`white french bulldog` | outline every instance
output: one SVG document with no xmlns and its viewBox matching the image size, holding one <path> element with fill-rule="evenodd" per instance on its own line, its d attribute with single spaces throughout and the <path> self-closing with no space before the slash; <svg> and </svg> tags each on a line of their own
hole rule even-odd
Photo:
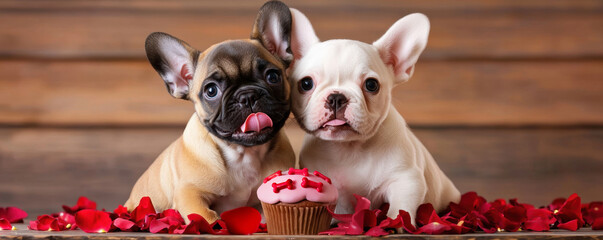
<svg viewBox="0 0 603 240">
<path fill-rule="evenodd" d="M 291 47 L 295 59 L 289 71 L 291 84 L 292 111 L 301 127 L 307 132 L 300 155 L 300 166 L 319 171 L 331 176 L 340 193 L 336 213 L 352 213 L 355 202 L 354 194 L 365 196 L 371 201 L 374 207 L 378 207 L 384 202 L 390 203 L 389 217 L 396 217 L 400 208 L 410 213 L 413 223 L 418 206 L 423 203 L 432 203 L 437 211 L 444 210 L 449 203 L 460 201 L 460 193 L 451 181 L 440 169 L 429 152 L 410 130 L 405 121 L 392 104 L 392 91 L 393 87 L 408 80 L 412 76 L 417 59 L 426 46 L 430 26 L 428 18 L 422 14 L 415 13 L 398 20 L 383 36 L 371 45 L 353 40 L 332 40 L 320 42 L 307 18 L 296 9 L 291 9 L 293 20 Z"/>
</svg>

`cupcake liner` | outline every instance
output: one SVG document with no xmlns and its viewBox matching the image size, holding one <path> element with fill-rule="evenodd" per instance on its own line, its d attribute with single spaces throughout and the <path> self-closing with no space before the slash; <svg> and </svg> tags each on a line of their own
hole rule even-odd
<svg viewBox="0 0 603 240">
<path fill-rule="evenodd" d="M 271 204 L 262 202 L 262 205 L 266 219 L 268 234 L 275 235 L 315 235 L 322 231 L 328 230 L 329 229 L 332 217 L 327 210 L 330 206 L 333 210 L 336 205 L 327 203 L 318 203 L 305 200 L 301 202 L 292 204 L 283 203 Z"/>
</svg>

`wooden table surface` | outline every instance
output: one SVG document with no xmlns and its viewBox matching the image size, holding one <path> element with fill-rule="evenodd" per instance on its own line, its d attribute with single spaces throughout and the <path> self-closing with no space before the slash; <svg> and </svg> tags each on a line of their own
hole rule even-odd
<svg viewBox="0 0 603 240">
<path fill-rule="evenodd" d="M 56 232 L 40 231 L 36 231 L 28 230 L 26 224 L 16 224 L 17 231 L 0 231 L 0 239 L 183 239 L 285 239 L 374 239 L 374 237 L 364 236 L 323 236 L 311 235 L 307 236 L 301 235 L 278 235 L 256 234 L 247 236 L 233 235 L 222 236 L 205 234 L 201 235 L 152 234 L 150 233 L 129 233 L 125 232 L 105 233 L 94 233 L 96 234 L 85 233 L 80 230 Z M 555 230 L 548 232 L 528 232 L 524 231 L 518 232 L 503 232 L 492 234 L 479 233 L 456 235 L 429 235 L 421 234 L 417 235 L 407 234 L 394 234 L 381 237 L 379 239 L 502 239 L 506 240 L 533 239 L 603 239 L 603 231 L 593 231 L 589 229 L 582 229 L 574 232 L 562 230 Z"/>
</svg>

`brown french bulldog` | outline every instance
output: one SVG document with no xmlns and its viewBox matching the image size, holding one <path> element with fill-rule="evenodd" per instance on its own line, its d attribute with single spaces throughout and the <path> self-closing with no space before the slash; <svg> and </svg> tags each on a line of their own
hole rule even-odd
<svg viewBox="0 0 603 240">
<path fill-rule="evenodd" d="M 173 207 L 184 216 L 193 213 L 199 214 L 211 223 L 218 219 L 221 212 L 243 206 L 250 206 L 262 209 L 255 193 L 263 178 L 277 170 L 295 166 L 295 156 L 287 136 L 281 130 L 290 113 L 290 87 L 284 72 L 292 59 L 290 48 L 291 16 L 288 6 L 275 0 L 263 5 L 259 11 L 249 39 L 224 41 L 201 52 L 193 48 L 183 41 L 164 33 L 151 33 L 146 40 L 146 53 L 151 64 L 164 80 L 168 90 L 173 97 L 189 100 L 194 103 L 195 112 L 190 119 L 182 136 L 165 149 L 137 181 L 125 206 L 131 211 L 143 196 L 149 196 L 158 212 Z"/>
</svg>

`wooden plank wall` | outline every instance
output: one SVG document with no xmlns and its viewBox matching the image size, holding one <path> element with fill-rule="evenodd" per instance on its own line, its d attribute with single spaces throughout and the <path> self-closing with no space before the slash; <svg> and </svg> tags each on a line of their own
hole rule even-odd
<svg viewBox="0 0 603 240">
<path fill-rule="evenodd" d="M 394 103 L 445 171 L 463 192 L 474 190 L 490 199 L 515 197 L 540 206 L 555 198 L 577 192 L 587 201 L 603 200 L 603 78 L 603 2 L 599 0 L 545 0 L 511 1 L 498 0 L 328 1 L 286 1 L 308 15 L 321 39 L 348 38 L 369 42 L 376 40 L 396 20 L 411 12 L 423 12 L 430 18 L 432 26 L 429 43 L 417 66 L 414 79 L 394 90 Z M 201 49 L 223 40 L 247 37 L 257 10 L 263 0 L 209 1 L 176 0 L 172 1 L 115 0 L 81 1 L 0 0 L 0 206 L 17 205 L 35 215 L 59 210 L 61 204 L 73 204 L 80 194 L 96 199 L 102 207 L 112 208 L 125 200 L 135 180 L 163 149 L 180 134 L 192 111 L 191 103 L 173 99 L 167 94 L 160 79 L 144 58 L 143 40 L 152 31 L 166 31 Z M 303 134 L 293 120 L 286 127 L 295 149 L 299 150 Z"/>
</svg>

